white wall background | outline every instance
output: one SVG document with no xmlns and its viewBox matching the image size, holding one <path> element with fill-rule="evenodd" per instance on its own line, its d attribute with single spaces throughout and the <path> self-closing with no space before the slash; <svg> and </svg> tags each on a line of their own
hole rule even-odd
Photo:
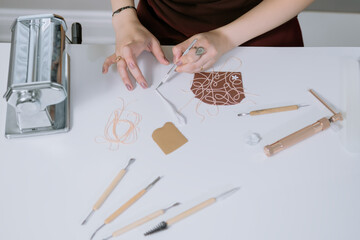
<svg viewBox="0 0 360 240">
<path fill-rule="evenodd" d="M 74 22 L 81 22 L 83 30 L 83 44 L 114 44 L 114 35 L 111 23 L 111 7 L 110 0 L 101 1 L 73 0 L 30 0 L 26 1 L 4 0 L 0 0 L 0 42 L 10 42 L 11 36 L 10 27 L 15 18 L 19 16 L 43 13 L 55 13 L 64 17 L 69 27 Z M 305 46 L 360 46 L 360 0 L 316 0 L 307 10 L 300 14 L 299 19 L 303 31 Z M 68 31 L 68 35 L 70 38 L 70 31 Z"/>
<path fill-rule="evenodd" d="M 315 0 L 312 5 L 308 7 L 308 10 L 315 11 L 319 11 L 338 12 L 343 12 L 360 13 L 360 0 Z"/>
<path fill-rule="evenodd" d="M 88 1 L 90 0 L 29 0 L 25 1 L 7 0 L 0 0 L 0 8 L 9 8 L 32 9 L 54 9 L 77 10 L 106 10 L 111 11 L 111 7 L 110 0 L 94 0 Z"/>
</svg>

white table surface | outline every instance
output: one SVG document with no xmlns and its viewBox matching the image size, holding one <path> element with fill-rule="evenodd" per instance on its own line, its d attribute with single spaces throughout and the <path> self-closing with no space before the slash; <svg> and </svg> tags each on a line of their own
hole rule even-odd
<svg viewBox="0 0 360 240">
<path fill-rule="evenodd" d="M 360 48 L 239 48 L 229 53 L 221 59 L 215 70 L 242 71 L 246 97 L 239 105 L 219 107 L 219 113 L 213 117 L 205 114 L 208 109 L 211 113 L 217 109 L 201 104 L 198 111 L 206 116 L 203 122 L 195 110 L 198 100 L 194 99 L 182 111 L 189 124 L 178 127 L 190 142 L 166 156 L 151 138 L 152 132 L 168 121 L 177 122 L 153 91 L 169 67 L 158 64 L 150 54 L 146 53 L 140 56 L 139 63 L 151 87 L 145 91 L 137 86 L 133 92 L 126 91 L 114 67 L 106 76 L 101 74 L 103 59 L 113 51 L 114 46 L 96 45 L 85 45 L 68 47 L 71 60 L 71 132 L 63 134 L 9 140 L 4 137 L 6 103 L 3 98 L 0 103 L 0 239 L 8 240 L 32 239 L 40 240 L 89 239 L 93 231 L 115 210 L 159 175 L 164 177 L 146 195 L 114 221 L 99 232 L 94 239 L 101 239 L 128 223 L 177 201 L 183 204 L 160 217 L 118 238 L 123 239 L 173 239 L 204 239 L 208 240 L 223 239 L 268 239 L 280 240 L 297 239 L 360 239 L 360 155 L 347 152 L 340 140 L 341 131 L 327 130 L 270 158 L 264 156 L 263 147 L 323 117 L 331 117 L 330 112 L 317 101 L 307 90 L 313 88 L 337 109 L 342 111 L 344 72 L 346 59 L 358 60 L 360 56 Z M 142 118 L 138 140 L 134 144 L 122 145 L 115 151 L 109 150 L 109 145 L 96 143 L 95 138 L 102 135 L 106 123 L 111 112 L 121 106 L 120 97 L 128 104 L 127 109 L 141 114 Z M 241 186 L 241 190 L 230 197 L 180 222 L 163 232 L 144 237 L 143 233 L 161 221 L 176 215 L 197 203 L 236 186 Z M 193 74 L 177 74 L 160 90 L 180 109 L 194 97 L 189 90 Z M 80 225 L 97 199 L 120 169 L 124 167 L 131 156 L 137 159 L 125 177 L 102 207 L 96 212 L 85 226 Z M 251 110 L 291 104 L 308 104 L 312 106 L 295 111 L 252 117 L 237 117 L 237 113 Z M 4 94 L 7 84 L 8 64 L 10 44 L 0 44 L 0 93 Z M 250 146 L 245 143 L 245 137 L 250 132 L 258 132 L 263 139 L 258 145 Z M 224 61 L 233 56 L 240 58 L 244 64 L 239 68 L 235 68 L 231 59 L 225 67 L 220 67 Z M 170 59 L 169 48 L 165 49 Z"/>
</svg>

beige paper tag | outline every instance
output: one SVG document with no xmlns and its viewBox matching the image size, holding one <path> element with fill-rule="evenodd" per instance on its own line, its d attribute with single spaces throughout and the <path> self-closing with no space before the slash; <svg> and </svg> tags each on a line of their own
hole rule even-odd
<svg viewBox="0 0 360 240">
<path fill-rule="evenodd" d="M 168 122 L 164 124 L 164 126 L 155 130 L 152 135 L 153 140 L 156 142 L 161 149 L 166 155 L 174 151 L 183 145 L 188 141 L 184 136 L 176 127 L 172 122 Z"/>
</svg>

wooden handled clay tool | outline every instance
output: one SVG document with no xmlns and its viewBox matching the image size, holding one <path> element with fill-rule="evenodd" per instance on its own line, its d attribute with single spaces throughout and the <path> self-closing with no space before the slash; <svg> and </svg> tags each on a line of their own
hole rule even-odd
<svg viewBox="0 0 360 240">
<path fill-rule="evenodd" d="M 137 227 L 156 218 L 161 215 L 165 214 L 169 209 L 179 205 L 181 203 L 176 203 L 167 208 L 156 211 L 134 222 L 116 231 L 110 236 L 102 240 L 107 240 L 113 237 L 116 237 Z"/>
<path fill-rule="evenodd" d="M 160 83 L 156 88 L 157 89 L 164 83 L 168 80 L 171 74 L 177 66 L 178 65 L 174 64 L 173 65 L 171 68 L 166 74 L 163 79 Z M 194 45 L 197 41 L 197 39 L 194 39 L 190 45 L 188 47 L 183 53 L 182 56 L 186 55 Z"/>
<path fill-rule="evenodd" d="M 285 106 L 272 108 L 256 110 L 252 111 L 248 113 L 239 113 L 238 116 L 242 116 L 249 115 L 251 116 L 260 115 L 274 113 L 288 111 L 297 110 L 302 107 L 306 107 L 310 105 L 291 105 L 289 106 Z"/>
<path fill-rule="evenodd" d="M 90 239 L 91 240 L 100 229 L 114 220 L 122 213 L 132 205 L 139 199 L 154 185 L 162 178 L 159 176 L 151 183 L 145 188 L 140 191 L 130 199 L 112 214 L 106 219 L 105 218 L 104 224 L 99 227 L 93 234 Z"/>
<path fill-rule="evenodd" d="M 312 136 L 317 133 L 329 128 L 332 122 L 335 122 L 343 119 L 341 113 L 337 113 L 328 106 L 313 90 L 309 90 L 311 94 L 312 94 L 332 112 L 333 116 L 328 119 L 326 117 L 322 118 L 316 122 L 293 133 L 283 138 L 272 144 L 268 145 L 264 147 L 264 151 L 267 156 L 271 156 L 307 138 Z"/>
<path fill-rule="evenodd" d="M 193 207 L 174 217 L 166 221 L 163 221 L 151 230 L 145 233 L 144 235 L 146 236 L 156 232 L 161 231 L 166 229 L 170 226 L 191 215 L 211 205 L 217 201 L 218 200 L 223 199 L 240 189 L 239 187 L 232 189 L 216 197 L 211 198 Z"/>
<path fill-rule="evenodd" d="M 118 184 L 121 180 L 127 171 L 128 167 L 136 160 L 133 158 L 131 158 L 125 168 L 120 170 L 120 171 L 116 176 L 111 183 L 103 193 L 94 205 L 91 212 L 90 213 L 82 223 L 82 225 L 86 224 L 86 223 L 96 210 L 98 210 L 102 205 L 108 197 Z"/>
</svg>

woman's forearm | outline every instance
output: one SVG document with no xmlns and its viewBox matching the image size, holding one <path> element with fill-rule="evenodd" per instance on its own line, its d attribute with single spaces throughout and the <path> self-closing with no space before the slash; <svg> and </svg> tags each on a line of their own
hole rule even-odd
<svg viewBox="0 0 360 240">
<path fill-rule="evenodd" d="M 231 49 L 248 41 L 279 26 L 294 17 L 314 1 L 315 0 L 263 0 L 261 3 L 245 14 L 234 21 L 224 26 L 214 30 L 213 31 L 222 35 L 226 38 L 229 45 L 228 48 Z"/>
<path fill-rule="evenodd" d="M 112 12 L 113 10 L 113 12 L 122 7 L 129 6 L 135 6 L 134 0 L 111 0 Z"/>
<path fill-rule="evenodd" d="M 112 20 L 115 31 L 116 31 L 122 27 L 122 24 L 127 24 L 130 22 L 138 22 L 138 20 L 136 12 L 134 9 L 129 8 L 122 11 L 116 14 L 112 17 Z M 123 7 L 130 6 L 135 6 L 134 0 L 111 0 L 111 4 L 113 12 Z"/>
</svg>

